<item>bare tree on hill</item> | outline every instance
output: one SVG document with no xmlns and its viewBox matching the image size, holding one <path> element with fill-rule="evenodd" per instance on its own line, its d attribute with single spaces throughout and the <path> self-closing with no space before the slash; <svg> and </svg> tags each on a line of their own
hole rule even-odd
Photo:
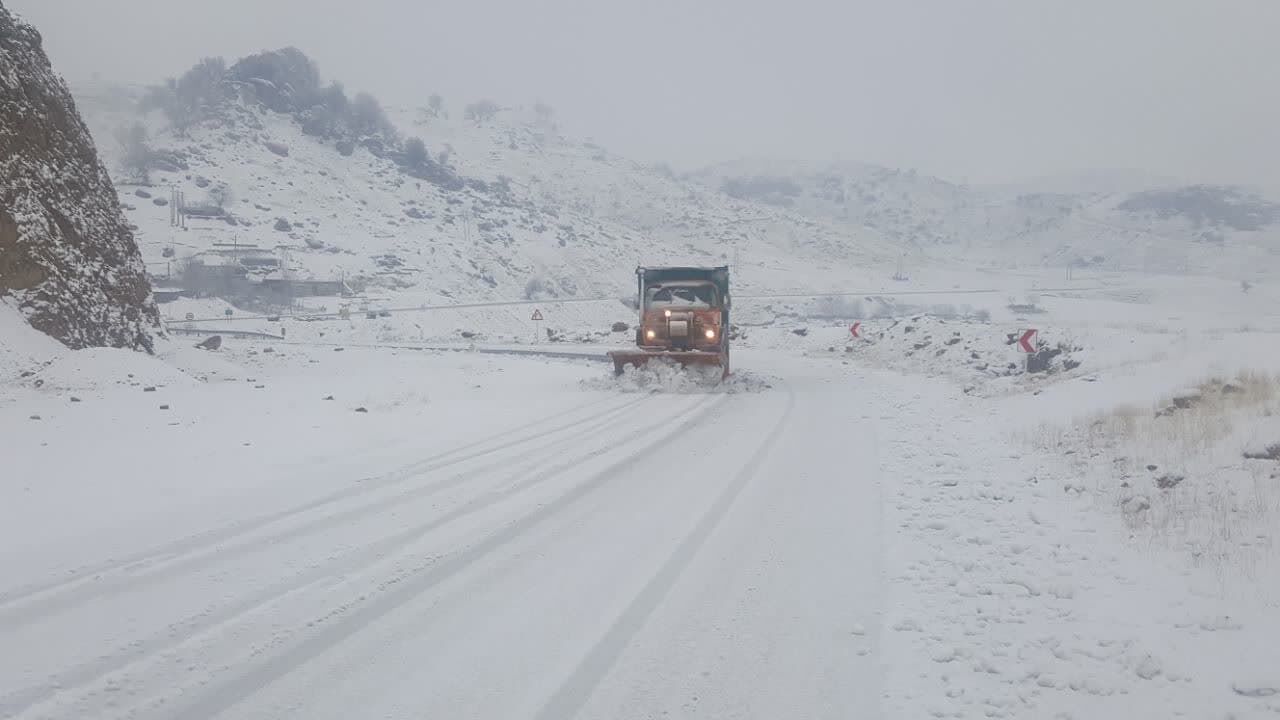
<svg viewBox="0 0 1280 720">
<path fill-rule="evenodd" d="M 147 143 L 148 139 L 148 134 L 145 126 L 140 123 L 119 127 L 113 135 L 123 150 L 122 166 L 132 181 L 144 184 L 150 184 L 149 170 L 151 151 Z"/>
<path fill-rule="evenodd" d="M 438 94 L 433 94 L 429 97 L 427 107 L 432 117 L 438 118 L 445 115 L 443 98 Z"/>
</svg>

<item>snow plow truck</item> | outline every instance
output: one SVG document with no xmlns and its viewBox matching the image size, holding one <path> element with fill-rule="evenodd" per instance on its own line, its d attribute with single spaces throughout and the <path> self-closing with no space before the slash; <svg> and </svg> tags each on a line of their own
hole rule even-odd
<svg viewBox="0 0 1280 720">
<path fill-rule="evenodd" d="M 730 318 L 729 267 L 637 267 L 639 322 L 636 331 L 636 349 L 610 352 L 616 374 L 622 375 L 627 366 L 642 367 L 655 360 L 663 359 L 675 362 L 683 366 L 705 366 L 722 368 L 722 377 L 727 377 L 730 371 L 729 338 Z"/>
</svg>

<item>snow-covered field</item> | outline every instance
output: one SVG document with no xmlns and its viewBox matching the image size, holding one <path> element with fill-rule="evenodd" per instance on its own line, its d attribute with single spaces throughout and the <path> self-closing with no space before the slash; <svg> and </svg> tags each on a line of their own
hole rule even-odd
<svg viewBox="0 0 1280 720">
<path fill-rule="evenodd" d="M 739 300 L 734 380 L 715 387 L 666 370 L 614 379 L 599 355 L 628 339 L 608 326 L 631 315 L 621 304 L 544 306 L 562 341 L 552 343 L 519 306 L 284 323 L 285 339 L 225 337 L 219 351 L 195 350 L 199 336 L 173 335 L 154 357 L 107 350 L 68 352 L 22 326 L 11 307 L 0 307 L 0 648 L 0 717 L 43 718 L 693 718 L 1254 718 L 1280 715 L 1280 594 L 1275 528 L 1280 526 L 1280 462 L 1276 461 L 1280 327 L 1273 288 L 1137 276 L 1107 279 L 1106 290 L 1043 293 L 1029 315 L 1022 296 L 905 297 L 862 307 L 863 339 L 851 338 L 844 305 L 785 299 Z M 1050 343 L 1069 342 L 1080 367 L 1033 375 L 982 370 L 1020 360 L 1006 336 L 1029 326 Z M 168 309 L 174 319 L 223 309 L 209 302 Z M 278 334 L 280 323 L 244 320 L 223 326 Z M 554 350 L 562 358 L 481 353 Z"/>
</svg>

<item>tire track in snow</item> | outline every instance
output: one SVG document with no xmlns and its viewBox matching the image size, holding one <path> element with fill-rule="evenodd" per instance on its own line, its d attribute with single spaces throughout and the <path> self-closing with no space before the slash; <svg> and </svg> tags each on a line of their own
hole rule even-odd
<svg viewBox="0 0 1280 720">
<path fill-rule="evenodd" d="M 393 556 L 395 552 L 452 523 L 473 515 L 531 489 L 585 461 L 608 452 L 614 446 L 604 445 L 587 446 L 588 442 L 626 422 L 631 416 L 620 411 L 633 406 L 629 404 L 584 432 L 525 452 L 516 458 L 503 458 L 508 480 L 534 473 L 513 484 L 502 483 L 438 517 L 325 562 L 285 581 L 222 608 L 198 613 L 171 624 L 162 631 L 146 639 L 132 642 L 124 649 L 63 671 L 51 678 L 48 684 L 20 690 L 0 699 L 0 717 L 21 712 L 60 693 L 83 687 L 187 643 L 218 628 L 234 625 L 235 621 L 291 595 L 361 569 L 372 563 Z M 670 424 L 670 417 L 665 417 L 653 423 L 611 434 L 642 438 Z M 492 465 L 467 472 L 459 479 L 469 479 L 492 470 Z M 524 466 L 509 467 L 522 458 L 530 460 Z M 587 448 L 585 452 L 565 454 L 575 448 Z M 395 578 L 383 584 L 398 582 Z"/>
<path fill-rule="evenodd" d="M 224 545 L 238 541 L 275 524 L 283 522 L 419 478 L 423 475 L 541 440 L 555 434 L 597 422 L 630 409 L 646 399 L 640 398 L 518 438 L 501 442 L 492 448 L 477 449 L 513 433 L 538 428 L 548 422 L 606 401 L 595 401 L 437 455 L 292 508 L 189 537 L 115 561 L 110 561 L 56 580 L 20 588 L 0 594 L 0 624 L 22 624 L 96 599 L 106 592 L 116 592 L 166 578 L 183 569 L 226 557 Z M 303 535 L 310 525 L 250 541 L 240 551 Z M 449 489 L 458 483 L 447 483 L 440 487 L 419 488 L 373 505 L 373 512 L 408 496 Z M 356 514 L 353 510 L 343 515 L 322 517 L 311 524 L 316 530 L 331 526 Z"/>
<path fill-rule="evenodd" d="M 681 542 L 658 571 L 639 592 L 610 628 L 586 654 L 576 668 L 533 718 L 537 720 L 570 720 L 579 713 L 601 681 L 606 677 L 632 639 L 645 624 L 653 612 L 664 600 L 689 565 L 721 522 L 778 441 L 794 410 L 796 399 L 794 391 L 788 386 L 786 407 L 765 438 L 734 477 L 715 499 L 694 528 Z"/>
<path fill-rule="evenodd" d="M 26 688 L 0 698 L 0 718 L 16 715 L 62 692 L 84 686 L 184 644 L 211 630 L 226 626 L 285 597 L 365 567 L 390 556 L 432 532 L 512 498 L 573 467 L 607 451 L 610 446 L 587 446 L 583 444 L 631 419 L 627 412 L 650 397 L 619 406 L 607 413 L 591 416 L 596 421 L 590 428 L 553 442 L 526 449 L 516 456 L 505 456 L 499 462 L 478 467 L 431 486 L 388 498 L 344 515 L 327 517 L 321 526 L 305 528 L 321 532 L 355 515 L 361 516 L 400 505 L 409 496 L 427 496 L 488 474 L 500 465 L 509 479 L 433 519 L 325 561 L 285 581 L 219 609 L 206 610 L 173 623 L 151 637 L 131 642 L 126 648 L 59 672 L 45 685 Z M 671 423 L 665 418 L 622 434 L 640 438 Z M 268 547 L 281 539 L 281 535 L 263 540 Z M 506 483 L 530 472 L 534 473 L 513 484 Z M 223 562 L 229 557 L 220 553 L 212 561 Z M 572 453 L 572 449 L 588 447 L 587 452 Z"/>
<path fill-rule="evenodd" d="M 375 622 L 541 525 L 617 477 L 620 471 L 634 463 L 635 458 L 653 450 L 695 426 L 728 398 L 723 395 L 711 395 L 675 418 L 666 417 L 640 431 L 621 443 L 623 447 L 633 438 L 645 438 L 645 433 L 664 429 L 661 433 L 628 450 L 624 455 L 554 499 L 510 523 L 471 546 L 402 573 L 381 584 L 382 592 L 334 609 L 326 615 L 298 626 L 320 628 L 316 632 L 303 636 L 290 646 L 232 677 L 208 683 L 198 695 L 176 709 L 165 703 L 164 717 L 212 718 L 235 706 L 281 677 L 333 648 Z M 540 473 L 545 479 L 581 463 L 584 459 L 579 456 Z M 602 456 L 617 450 L 620 444 L 595 448 L 589 456 Z"/>
</svg>

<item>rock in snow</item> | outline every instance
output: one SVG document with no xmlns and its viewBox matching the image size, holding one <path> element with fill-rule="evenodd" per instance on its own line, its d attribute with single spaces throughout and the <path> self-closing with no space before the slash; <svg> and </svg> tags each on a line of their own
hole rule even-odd
<svg viewBox="0 0 1280 720">
<path fill-rule="evenodd" d="M 0 295 L 11 294 L 31 325 L 71 347 L 109 346 L 151 350 L 159 319 L 138 247 L 121 211 L 119 199 L 66 85 L 54 72 L 44 52 L 40 34 L 0 5 L 0 177 L 5 181 L 0 188 Z"/>
</svg>

